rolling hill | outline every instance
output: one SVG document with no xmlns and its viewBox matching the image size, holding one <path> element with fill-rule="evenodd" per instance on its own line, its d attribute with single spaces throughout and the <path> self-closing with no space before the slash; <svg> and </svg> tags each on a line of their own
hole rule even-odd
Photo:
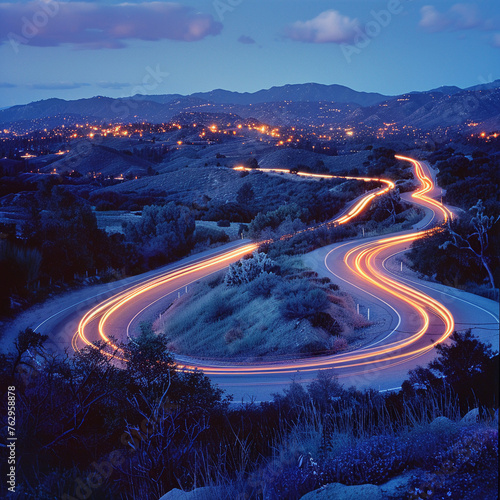
<svg viewBox="0 0 500 500">
<path fill-rule="evenodd" d="M 209 122 L 211 114 L 225 115 L 234 119 L 244 119 L 253 118 L 272 125 L 295 125 L 299 123 L 317 126 L 351 126 L 359 124 L 374 128 L 380 127 L 385 123 L 405 124 L 424 130 L 440 127 L 460 126 L 472 122 L 486 122 L 492 127 L 500 127 L 500 80 L 462 90 L 457 87 L 442 87 L 426 92 L 415 92 L 391 97 L 373 93 L 358 92 L 343 86 L 311 84 L 287 85 L 251 93 L 240 93 L 221 90 L 184 96 L 176 94 L 143 96 L 115 99 L 100 96 L 70 101 L 55 98 L 0 110 L 0 126 L 13 126 L 22 130 L 34 130 L 72 123 L 133 122 L 146 121 L 152 123 L 166 122 L 181 114 L 192 113 Z"/>
</svg>

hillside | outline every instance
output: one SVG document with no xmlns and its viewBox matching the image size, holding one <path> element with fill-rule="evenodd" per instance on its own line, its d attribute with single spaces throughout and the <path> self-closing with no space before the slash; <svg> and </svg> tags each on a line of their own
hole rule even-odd
<svg viewBox="0 0 500 500">
<path fill-rule="evenodd" d="M 89 173 L 102 174 L 102 176 L 116 176 L 121 175 L 126 176 L 145 175 L 152 165 L 149 161 L 133 156 L 124 153 L 108 146 L 91 144 L 86 146 L 91 149 L 85 149 L 85 154 L 83 157 L 77 144 L 68 155 L 63 158 L 52 163 L 48 166 L 41 169 L 41 172 L 54 172 L 61 173 L 69 171 L 76 171 L 83 175 L 88 175 Z"/>
</svg>

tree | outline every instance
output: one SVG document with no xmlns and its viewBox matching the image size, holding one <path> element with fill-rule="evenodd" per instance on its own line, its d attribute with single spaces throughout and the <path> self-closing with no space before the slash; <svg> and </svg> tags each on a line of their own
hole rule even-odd
<svg viewBox="0 0 500 500">
<path fill-rule="evenodd" d="M 327 369 L 318 371 L 317 378 L 309 384 L 307 389 L 310 397 L 314 404 L 318 405 L 321 409 L 325 410 L 330 405 L 333 400 L 342 396 L 344 392 L 342 385 L 338 382 L 338 378 L 336 377 L 333 369 Z"/>
<path fill-rule="evenodd" d="M 22 294 L 26 292 L 30 284 L 34 282 L 39 276 L 42 259 L 41 253 L 37 250 L 22 246 L 10 241 L 0 241 L 0 275 L 2 278 L 2 285 L 0 288 L 0 313 L 9 311 L 11 304 L 11 294 Z"/>
<path fill-rule="evenodd" d="M 159 397 L 166 389 L 170 385 L 174 370 L 174 361 L 172 355 L 167 349 L 168 339 L 165 334 L 155 334 L 150 324 L 142 323 L 140 324 L 141 331 L 140 335 L 130 342 L 124 347 L 125 357 L 128 360 L 127 365 L 127 373 L 133 389 L 138 389 L 152 395 Z"/>
<path fill-rule="evenodd" d="M 171 202 L 164 206 L 153 205 L 144 207 L 140 222 L 125 225 L 125 234 L 127 239 L 137 244 L 145 256 L 150 259 L 155 259 L 160 262 L 178 256 L 187 251 L 192 241 L 192 236 L 195 229 L 195 220 L 192 212 L 187 208 Z"/>
<path fill-rule="evenodd" d="M 470 382 L 479 374 L 483 372 L 485 366 L 489 361 L 493 355 L 491 345 L 482 343 L 473 335 L 470 329 L 462 333 L 460 332 L 454 332 L 451 337 L 453 343 L 449 345 L 439 343 L 436 347 L 439 356 L 429 364 L 429 367 L 441 373 L 451 385 L 470 385 Z"/>
<path fill-rule="evenodd" d="M 452 237 L 452 241 L 446 242 L 443 246 L 444 250 L 450 243 L 458 248 L 472 252 L 475 257 L 479 260 L 486 271 L 492 288 L 495 288 L 494 276 L 489 263 L 490 259 L 487 252 L 489 245 L 489 232 L 493 226 L 500 220 L 500 216 L 488 216 L 484 214 L 484 206 L 481 199 L 469 210 L 473 215 L 470 221 L 473 231 L 467 236 L 463 236 L 453 230 L 450 222 L 449 227 L 449 232 Z"/>
<path fill-rule="evenodd" d="M 10 377 L 14 379 L 15 372 L 21 364 L 32 368 L 32 365 L 24 359 L 24 355 L 32 349 L 33 352 L 44 347 L 42 346 L 48 338 L 48 336 L 37 333 L 30 328 L 26 328 L 25 330 L 19 332 L 14 344 L 16 352 L 12 360 Z"/>
<path fill-rule="evenodd" d="M 459 399 L 460 405 L 464 411 L 472 406 L 481 405 L 493 406 L 499 403 L 496 399 L 498 390 L 498 354 L 493 352 L 490 345 L 482 343 L 478 338 L 473 335 L 470 329 L 464 332 L 454 332 L 451 337 L 452 344 L 437 344 L 436 349 L 438 356 L 430 362 L 427 368 L 419 367 L 409 372 L 409 381 L 415 389 L 430 389 L 439 390 L 444 383 L 451 387 Z"/>
<path fill-rule="evenodd" d="M 399 189 L 396 188 L 391 190 L 380 199 L 378 204 L 381 209 L 389 214 L 388 216 L 391 220 L 391 224 L 396 222 L 397 209 L 401 202 Z"/>
<path fill-rule="evenodd" d="M 237 196 L 236 199 L 239 204 L 243 205 L 247 205 L 253 201 L 255 197 L 255 194 L 251 185 L 249 182 L 245 182 L 237 192 Z"/>
</svg>

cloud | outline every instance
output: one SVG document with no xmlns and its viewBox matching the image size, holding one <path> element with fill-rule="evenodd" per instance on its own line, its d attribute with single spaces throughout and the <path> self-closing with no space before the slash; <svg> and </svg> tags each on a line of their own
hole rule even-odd
<svg viewBox="0 0 500 500">
<path fill-rule="evenodd" d="M 491 45 L 496 48 L 500 48 L 500 33 L 496 33 L 492 36 L 491 41 Z"/>
<path fill-rule="evenodd" d="M 492 25 L 490 21 L 484 19 L 479 13 L 476 6 L 471 4 L 458 3 L 455 4 L 445 12 L 439 12 L 434 6 L 430 5 L 423 6 L 420 11 L 421 15 L 419 26 L 429 32 L 455 31 L 473 29 L 480 29 L 484 30 L 491 29 Z"/>
<path fill-rule="evenodd" d="M 243 35 L 238 38 L 238 42 L 242 43 L 243 44 L 255 44 L 256 42 L 252 37 L 244 35 Z"/>
<path fill-rule="evenodd" d="M 0 88 L 14 88 L 18 86 L 16 85 L 11 83 L 5 82 L 0 82 Z"/>
<path fill-rule="evenodd" d="M 428 5 L 421 8 L 421 19 L 419 23 L 419 26 L 430 32 L 436 32 L 445 30 L 448 27 L 450 23 L 448 19 L 444 14 L 440 14 L 434 6 Z"/>
<path fill-rule="evenodd" d="M 76 89 L 90 86 L 90 83 L 61 82 L 55 82 L 53 83 L 43 83 L 29 84 L 29 88 L 40 90 L 61 90 Z"/>
<path fill-rule="evenodd" d="M 109 82 L 98 82 L 96 85 L 101 88 L 106 89 L 112 89 L 119 90 L 128 88 L 132 87 L 130 83 Z"/>
<path fill-rule="evenodd" d="M 332 10 L 328 10 L 323 12 L 313 19 L 306 21 L 298 21 L 286 27 L 285 32 L 285 36 L 291 40 L 309 43 L 348 43 L 352 41 L 359 30 L 359 23 L 357 19 L 352 19 L 347 16 L 341 15 L 338 11 Z"/>
<path fill-rule="evenodd" d="M 0 43 L 12 41 L 38 46 L 58 46 L 64 44 L 70 44 L 79 49 L 124 48 L 127 40 L 140 40 L 155 41 L 168 39 L 191 42 L 200 40 L 210 35 L 218 35 L 222 28 L 221 23 L 215 21 L 212 15 L 200 12 L 179 3 L 154 1 L 137 3 L 103 4 L 88 2 L 58 2 L 54 0 L 45 0 L 22 3 L 8 3 L 0 4 Z"/>
</svg>

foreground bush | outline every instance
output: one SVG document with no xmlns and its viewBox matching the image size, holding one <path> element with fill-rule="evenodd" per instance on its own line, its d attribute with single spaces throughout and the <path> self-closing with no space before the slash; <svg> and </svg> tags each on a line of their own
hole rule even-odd
<svg viewBox="0 0 500 500">
<path fill-rule="evenodd" d="M 461 395 L 449 385 L 434 385 L 438 377 L 427 374 L 428 386 L 414 388 L 409 380 L 400 392 L 384 396 L 374 390 L 362 391 L 342 387 L 331 370 L 323 370 L 306 388 L 296 382 L 268 403 L 229 407 L 229 399 L 201 373 L 178 371 L 167 348 L 168 338 L 153 335 L 149 326 L 143 325 L 141 334 L 132 343 L 121 346 L 129 363 L 117 367 L 101 343 L 83 350 L 72 358 L 52 358 L 44 349 L 46 338 L 28 329 L 17 338 L 15 353 L 0 358 L 0 374 L 5 386 L 17 385 L 17 455 L 23 466 L 19 468 L 17 499 L 75 498 L 92 495 L 103 500 L 157 498 L 173 488 L 189 489 L 205 485 L 221 485 L 219 498 L 295 499 L 332 481 L 347 484 L 382 483 L 408 470 L 412 476 L 406 498 L 496 499 L 498 476 L 498 428 L 486 411 L 478 424 L 461 423 Z M 439 352 L 435 365 L 447 370 L 447 378 L 458 383 L 472 371 L 485 369 L 473 355 L 468 359 L 455 355 L 477 339 L 465 334 L 455 334 L 450 348 Z M 27 350 L 38 349 L 41 364 L 34 365 Z M 478 378 L 468 381 L 477 391 Z M 479 353 L 489 348 L 475 344 Z"/>
</svg>

